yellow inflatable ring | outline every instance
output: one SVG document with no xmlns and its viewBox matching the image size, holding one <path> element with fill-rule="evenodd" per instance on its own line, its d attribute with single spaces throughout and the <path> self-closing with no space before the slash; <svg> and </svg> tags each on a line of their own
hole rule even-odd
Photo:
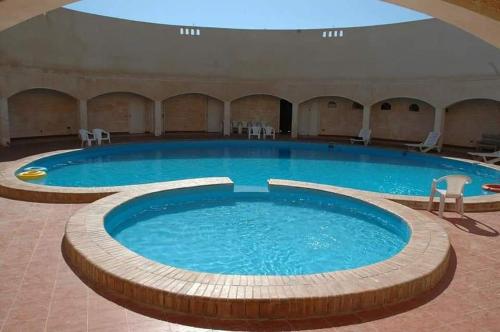
<svg viewBox="0 0 500 332">
<path fill-rule="evenodd" d="M 47 173 L 45 171 L 41 170 L 26 170 L 28 171 L 24 171 L 17 174 L 17 177 L 22 180 L 32 180 L 39 179 L 45 177 Z"/>
</svg>

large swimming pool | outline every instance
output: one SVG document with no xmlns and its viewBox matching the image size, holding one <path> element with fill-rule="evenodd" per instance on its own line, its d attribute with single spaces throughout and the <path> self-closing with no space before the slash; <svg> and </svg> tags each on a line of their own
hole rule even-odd
<svg viewBox="0 0 500 332">
<path fill-rule="evenodd" d="M 430 155 L 396 150 L 357 146 L 277 141 L 250 141 L 214 140 L 212 141 L 173 141 L 166 143 L 119 144 L 92 148 L 56 155 L 40 159 L 26 166 L 42 166 L 49 170 L 46 178 L 32 182 L 50 186 L 77 187 L 98 187 L 140 184 L 200 177 L 230 177 L 238 188 L 255 189 L 266 188 L 266 181 L 271 178 L 287 179 L 319 183 L 389 194 L 427 196 L 429 192 L 432 179 L 451 174 L 467 174 L 473 179 L 472 184 L 466 186 L 465 196 L 487 195 L 491 193 L 481 189 L 482 183 L 500 183 L 500 171 L 476 165 Z"/>
<path fill-rule="evenodd" d="M 200 189 L 158 193 L 137 198 L 115 208 L 105 217 L 105 227 L 109 234 L 127 248 L 149 259 L 178 268 L 201 272 L 244 275 L 299 275 L 351 269 L 376 263 L 394 256 L 407 244 L 411 233 L 407 224 L 398 217 L 377 207 L 354 199 L 333 194 L 300 189 L 274 189 L 269 192 L 235 192 L 228 190 Z"/>
</svg>

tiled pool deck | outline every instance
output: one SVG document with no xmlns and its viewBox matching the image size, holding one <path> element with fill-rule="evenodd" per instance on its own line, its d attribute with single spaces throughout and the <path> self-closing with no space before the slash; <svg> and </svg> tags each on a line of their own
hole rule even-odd
<svg viewBox="0 0 500 332">
<path fill-rule="evenodd" d="M 94 292 L 75 276 L 63 259 L 60 248 L 66 222 L 73 213 L 85 205 L 62 205 L 22 202 L 0 198 L 0 317 L 1 331 L 197 331 L 194 327 L 160 321 L 131 311 L 109 301 Z M 251 326 L 244 323 L 233 324 L 228 321 L 228 328 L 244 330 L 254 328 L 282 330 L 324 328 L 324 330 L 359 331 L 424 331 L 498 331 L 500 324 L 500 242 L 498 236 L 500 229 L 500 212 L 466 214 L 468 219 L 461 219 L 454 213 L 445 213 L 447 221 L 440 221 L 449 234 L 453 248 L 452 265 L 442 283 L 430 293 L 408 303 L 389 308 L 341 318 L 324 319 L 305 322 L 275 322 L 268 326 L 265 322 L 255 323 Z M 197 325 L 199 321 L 184 322 Z"/>
<path fill-rule="evenodd" d="M 197 319 L 185 320 L 171 316 L 171 322 L 160 321 L 124 308 L 98 295 L 77 278 L 67 265 L 61 254 L 61 245 L 65 224 L 71 215 L 86 204 L 48 204 L 24 202 L 0 198 L 0 331 L 193 331 L 204 330 L 191 327 L 208 324 Z M 392 331 L 500 331 L 500 242 L 498 238 L 500 227 L 500 212 L 476 213 L 467 213 L 467 218 L 461 219 L 456 213 L 445 213 L 445 221 L 427 212 L 419 212 L 432 218 L 441 223 L 448 233 L 453 247 L 451 265 L 443 281 L 432 291 L 409 302 L 382 309 L 349 316 L 304 321 L 252 322 L 227 322 L 226 329 L 239 330 L 289 330 Z M 3 150 L 1 157 L 9 158 Z"/>
</svg>

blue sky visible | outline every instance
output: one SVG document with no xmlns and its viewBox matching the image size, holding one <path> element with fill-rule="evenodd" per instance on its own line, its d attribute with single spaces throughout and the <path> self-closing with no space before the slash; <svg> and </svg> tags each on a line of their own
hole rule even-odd
<svg viewBox="0 0 500 332">
<path fill-rule="evenodd" d="M 164 24 L 206 27 L 238 28 L 245 29 L 304 29 L 365 26 L 395 23 L 430 18 L 423 14 L 377 0 L 229 0 L 84 0 L 65 6 L 67 8 L 95 14 L 132 20 Z"/>
</svg>

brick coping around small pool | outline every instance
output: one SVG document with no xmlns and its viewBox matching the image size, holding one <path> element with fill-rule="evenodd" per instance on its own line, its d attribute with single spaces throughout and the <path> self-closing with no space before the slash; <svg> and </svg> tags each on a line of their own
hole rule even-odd
<svg viewBox="0 0 500 332">
<path fill-rule="evenodd" d="M 154 262 L 127 249 L 111 237 L 104 228 L 104 218 L 110 211 L 132 199 L 156 192 L 210 186 L 234 186 L 230 178 L 205 178 L 201 179 L 173 181 L 168 183 L 146 185 L 109 196 L 84 207 L 72 216 L 66 227 L 62 248 L 65 259 L 72 268 L 88 285 L 112 298 L 120 299 L 132 306 L 155 312 L 156 316 L 165 317 L 176 315 L 218 320 L 301 319 L 346 314 L 398 303 L 411 299 L 433 288 L 447 271 L 450 254 L 450 244 L 447 234 L 441 226 L 424 215 L 404 206 L 375 196 L 337 187 L 284 180 L 269 180 L 269 187 L 276 186 L 316 190 L 354 198 L 379 207 L 402 218 L 411 229 L 411 236 L 407 245 L 401 252 L 389 259 L 375 264 L 351 270 L 295 276 L 251 276 L 229 275 L 193 272 Z"/>
<path fill-rule="evenodd" d="M 48 203 L 90 203 L 104 197 L 112 194 L 137 188 L 145 184 L 119 186 L 97 187 L 66 187 L 39 185 L 23 181 L 17 178 L 15 174 L 18 169 L 32 162 L 42 158 L 73 151 L 77 151 L 78 149 L 62 150 L 39 154 L 20 159 L 15 161 L 0 163 L 0 196 L 12 199 L 35 202 Z M 464 208 L 465 212 L 477 212 L 500 211 L 500 193 L 496 194 L 468 197 L 464 198 Z M 351 189 L 361 194 L 367 193 L 405 205 L 414 209 L 423 210 L 427 209 L 428 205 L 428 197 L 422 196 L 416 196 L 388 194 Z M 442 157 L 464 162 L 481 165 L 493 169 L 500 170 L 500 167 L 470 160 L 456 158 Z M 454 201 L 451 200 L 445 204 L 445 210 L 450 211 L 456 211 Z M 438 208 L 438 200 L 434 201 L 434 209 Z"/>
</svg>

